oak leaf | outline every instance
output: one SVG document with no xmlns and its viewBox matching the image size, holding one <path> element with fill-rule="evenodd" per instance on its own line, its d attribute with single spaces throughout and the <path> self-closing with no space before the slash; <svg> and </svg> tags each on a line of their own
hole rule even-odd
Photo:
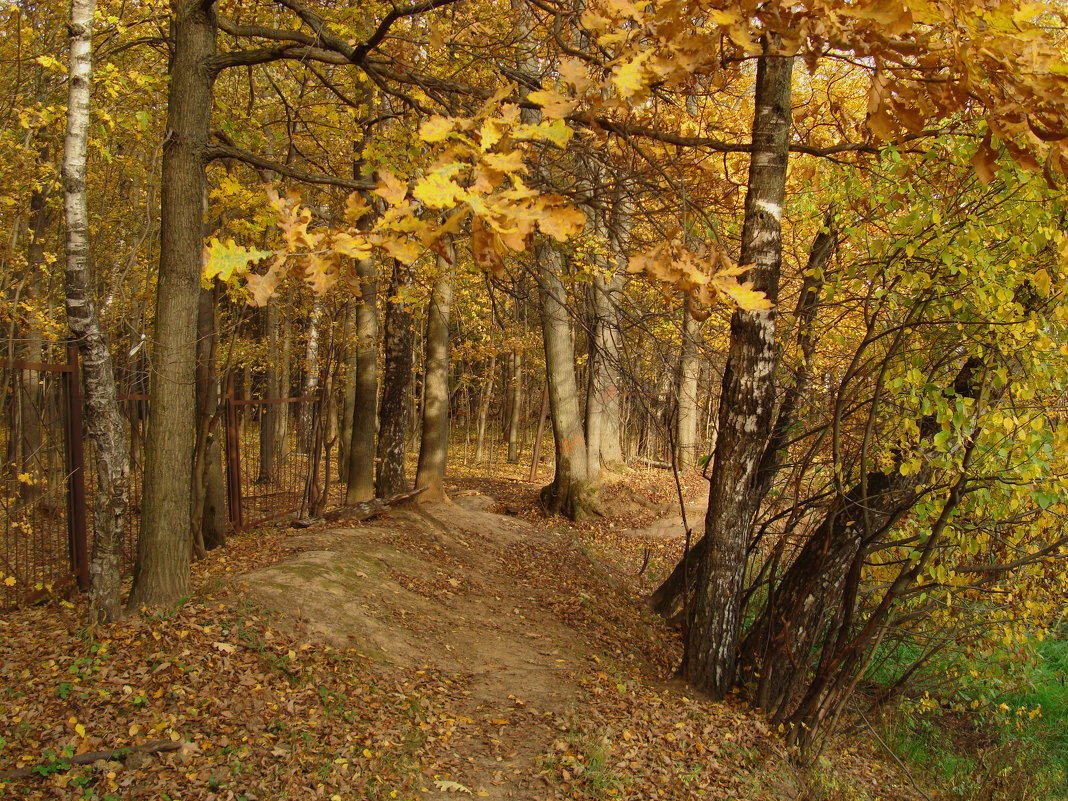
<svg viewBox="0 0 1068 801">
<path fill-rule="evenodd" d="M 403 183 L 389 170 L 379 170 L 377 173 L 379 183 L 374 192 L 385 200 L 392 206 L 396 206 L 403 202 L 407 194 L 407 186 Z"/>
</svg>

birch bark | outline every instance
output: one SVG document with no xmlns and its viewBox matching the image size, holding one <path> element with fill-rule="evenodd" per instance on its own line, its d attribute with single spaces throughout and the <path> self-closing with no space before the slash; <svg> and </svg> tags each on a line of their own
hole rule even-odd
<svg viewBox="0 0 1068 801">
<path fill-rule="evenodd" d="M 90 268 L 90 245 L 85 180 L 92 74 L 92 24 L 96 0 L 72 0 L 70 27 L 69 84 L 67 123 L 62 170 L 66 224 L 66 279 L 65 302 L 69 328 L 78 345 L 84 384 L 85 421 L 94 452 L 96 479 L 94 506 L 92 555 L 90 562 L 90 614 L 93 622 L 110 622 L 121 615 L 120 572 L 123 526 L 127 510 L 129 468 L 126 421 L 119 408 L 115 376 L 106 335 L 100 321 L 91 291 Z"/>
</svg>

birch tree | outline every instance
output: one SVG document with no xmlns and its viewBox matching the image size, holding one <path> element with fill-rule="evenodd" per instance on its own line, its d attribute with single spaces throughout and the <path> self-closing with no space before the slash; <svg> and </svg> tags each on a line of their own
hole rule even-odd
<svg viewBox="0 0 1068 801">
<path fill-rule="evenodd" d="M 78 347 L 84 384 L 85 422 L 94 453 L 96 483 L 94 501 L 92 557 L 90 563 L 90 613 L 94 622 L 109 622 L 121 615 L 120 567 L 123 532 L 128 503 L 129 466 L 126 419 L 119 410 L 115 377 L 108 341 L 92 295 L 90 269 L 90 240 L 86 194 L 86 159 L 89 130 L 92 75 L 92 27 L 96 0 L 72 0 L 70 24 L 69 89 L 62 171 L 66 222 L 66 286 L 65 301 L 68 325 Z"/>
</svg>

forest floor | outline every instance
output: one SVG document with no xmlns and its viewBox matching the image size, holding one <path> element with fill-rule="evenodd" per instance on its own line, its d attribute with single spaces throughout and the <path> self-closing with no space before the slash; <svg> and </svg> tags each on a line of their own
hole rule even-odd
<svg viewBox="0 0 1068 801">
<path fill-rule="evenodd" d="M 796 769 L 775 733 L 741 703 L 704 701 L 669 677 L 679 658 L 679 639 L 645 608 L 644 596 L 681 554 L 684 537 L 670 474 L 628 473 L 602 493 L 606 519 L 578 526 L 542 517 L 536 506 L 538 485 L 504 475 L 489 479 L 457 473 L 448 503 L 408 506 L 350 527 L 326 524 L 299 531 L 279 526 L 244 534 L 194 566 L 194 593 L 171 611 L 87 629 L 83 603 L 53 603 L 0 616 L 0 797 L 265 801 L 272 799 L 449 799 L 469 796 L 496 799 L 690 799 L 911 801 L 918 796 L 899 767 L 865 736 L 833 744 L 814 769 Z M 687 513 L 699 521 L 702 480 L 693 477 Z"/>
</svg>

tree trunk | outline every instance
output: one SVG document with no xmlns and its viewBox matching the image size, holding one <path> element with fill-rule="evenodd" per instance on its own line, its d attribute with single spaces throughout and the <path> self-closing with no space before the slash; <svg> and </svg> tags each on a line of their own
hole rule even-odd
<svg viewBox="0 0 1068 801">
<path fill-rule="evenodd" d="M 514 349 L 511 353 L 509 364 L 508 387 L 510 402 L 508 406 L 507 425 L 507 435 L 508 463 L 515 464 L 519 462 L 519 439 L 521 412 L 523 397 L 522 366 L 522 350 Z"/>
<path fill-rule="evenodd" d="M 750 526 L 759 502 L 755 493 L 759 462 L 771 430 L 776 349 L 775 309 L 764 311 L 734 311 L 731 322 L 731 342 L 721 391 L 719 431 L 706 518 L 705 555 L 695 594 L 693 618 L 687 629 L 686 646 L 681 672 L 687 679 L 712 696 L 719 699 L 734 686 L 743 583 Z M 768 54 L 769 43 L 758 63 L 751 157 L 739 264 L 753 265 L 746 276 L 756 290 L 764 292 L 772 304 L 777 301 L 781 254 L 781 220 L 787 170 L 792 59 Z"/>
<path fill-rule="evenodd" d="M 683 316 L 681 353 L 677 378 L 676 399 L 675 442 L 674 460 L 677 470 L 693 469 L 698 459 L 697 425 L 699 413 L 697 399 L 700 362 L 698 345 L 700 338 L 700 323 L 684 308 Z"/>
<path fill-rule="evenodd" d="M 207 551 L 225 545 L 226 527 L 225 491 L 221 467 L 221 418 L 219 414 L 219 385 L 216 354 L 217 340 L 216 309 L 216 290 L 202 288 L 198 308 L 196 392 L 197 424 L 197 436 L 194 462 L 193 507 L 194 549 L 201 558 Z"/>
<path fill-rule="evenodd" d="M 171 604 L 188 592 L 190 549 L 191 484 L 195 425 L 195 406 L 192 380 L 196 357 L 195 338 L 201 267 L 203 202 L 205 190 L 205 151 L 208 143 L 212 98 L 213 74 L 206 63 L 215 51 L 216 19 L 210 0 L 175 0 L 172 27 L 174 50 L 171 68 L 161 194 L 161 246 L 157 285 L 152 377 L 150 386 L 151 418 L 146 444 L 143 511 L 130 609 Z"/>
<path fill-rule="evenodd" d="M 120 575 L 123 531 L 128 502 L 129 463 L 125 420 L 118 404 L 116 383 L 107 337 L 102 328 L 90 289 L 89 260 L 89 234 L 85 178 L 92 71 L 92 24 L 96 0 L 73 0 L 70 25 L 69 90 L 66 133 L 62 170 L 66 224 L 66 279 L 65 302 L 69 327 L 78 344 L 84 387 L 85 421 L 94 452 L 96 483 L 94 502 L 92 554 L 90 564 L 90 614 L 93 622 L 109 622 L 121 615 L 121 588 Z"/>
<path fill-rule="evenodd" d="M 320 379 L 319 358 L 319 346 L 321 322 L 323 311 L 323 302 L 321 298 L 316 298 L 308 322 L 304 360 L 303 381 L 301 395 L 307 397 L 316 396 Z M 298 419 L 298 429 L 297 444 L 301 453 L 309 453 L 312 445 L 313 416 L 314 404 L 305 402 L 300 404 Z"/>
<path fill-rule="evenodd" d="M 410 267 L 395 260 L 386 308 L 384 339 L 384 376 L 377 453 L 377 469 L 375 483 L 375 496 L 386 499 L 409 490 L 404 465 L 409 412 L 408 401 L 412 381 L 414 335 L 412 312 L 400 295 L 410 280 Z"/>
<path fill-rule="evenodd" d="M 376 274 L 375 263 L 370 260 L 361 260 L 356 265 L 360 285 L 361 297 L 356 300 L 355 317 L 355 356 L 356 368 L 354 380 L 355 389 L 347 482 L 346 501 L 349 505 L 375 498 L 374 475 L 376 447 L 378 395 L 378 327 Z"/>
<path fill-rule="evenodd" d="M 534 254 L 537 265 L 551 419 L 553 424 L 556 461 L 554 481 L 541 492 L 542 504 L 548 512 L 562 514 L 571 519 L 578 521 L 598 514 L 588 468 L 587 451 L 579 402 L 575 370 L 573 338 L 566 303 L 566 292 L 561 278 L 562 258 L 549 242 L 542 240 L 536 244 Z"/>
<path fill-rule="evenodd" d="M 477 431 L 475 461 L 479 463 L 483 462 L 485 458 L 485 437 L 490 409 L 492 401 L 496 375 L 496 354 L 491 355 L 486 378 L 482 381 L 480 397 Z"/>
<path fill-rule="evenodd" d="M 887 471 L 870 473 L 847 492 L 835 499 L 814 534 L 807 540 L 769 596 L 769 601 L 741 644 L 740 664 L 743 676 L 759 676 L 755 701 L 778 721 L 784 720 L 791 712 L 807 676 L 808 656 L 827 618 L 839 611 L 843 588 L 851 568 L 862 560 L 867 546 L 914 505 L 919 489 L 931 479 L 931 467 L 925 466 L 915 473 L 903 476 L 900 470 L 901 456 Z M 978 357 L 969 357 L 960 368 L 952 384 L 954 397 L 978 398 L 984 366 Z M 933 415 L 919 421 L 921 448 L 942 426 Z"/>
<path fill-rule="evenodd" d="M 611 468 L 623 462 L 621 417 L 622 409 L 620 389 L 623 351 L 623 339 L 619 324 L 631 225 L 629 203 L 618 199 L 613 205 L 613 220 L 601 226 L 611 245 L 610 261 L 606 263 L 604 276 L 595 279 L 592 288 L 593 333 L 590 351 L 586 422 L 588 461 L 592 479 L 602 466 Z"/>
<path fill-rule="evenodd" d="M 455 271 L 455 254 L 452 245 L 447 245 L 447 256 L 437 256 L 437 273 L 427 314 L 421 438 L 415 485 L 417 489 L 426 488 L 418 497 L 420 501 L 437 501 L 446 499 L 443 485 L 448 449 L 449 409 L 449 326 Z"/>
<path fill-rule="evenodd" d="M 293 326 L 289 316 L 279 313 L 278 384 L 278 398 L 285 399 L 292 397 L 291 381 L 293 344 L 292 340 Z M 272 458 L 276 475 L 284 475 L 284 467 L 290 453 L 289 431 L 290 419 L 293 409 L 293 403 L 280 403 L 275 417 L 274 450 Z"/>
<path fill-rule="evenodd" d="M 355 301 L 346 305 L 346 319 L 342 342 L 350 344 L 345 359 L 345 389 L 339 422 L 338 443 L 338 481 L 347 486 L 348 480 L 353 417 L 355 413 L 356 393 L 356 378 L 358 370 L 358 350 L 355 342 L 356 310 Z"/>
<path fill-rule="evenodd" d="M 276 440 L 278 427 L 277 418 L 282 413 L 281 404 L 275 403 L 266 403 L 260 406 L 259 429 L 259 467 L 256 483 L 261 484 L 269 484 L 273 482 L 276 471 L 274 460 L 277 449 Z M 279 313 L 276 299 L 269 299 L 264 311 L 265 335 L 268 351 L 272 355 L 266 361 L 262 399 L 267 402 L 280 398 L 279 375 L 278 368 L 274 355 L 279 353 Z"/>
<path fill-rule="evenodd" d="M 824 217 L 824 229 L 815 237 L 811 246 L 804 280 L 794 313 L 796 349 L 802 357 L 778 411 L 773 431 L 761 458 L 757 482 L 755 504 L 762 504 L 782 463 L 787 439 L 796 424 L 796 413 L 808 390 L 811 378 L 811 364 L 815 347 L 813 329 L 825 271 L 835 248 L 837 238 L 833 209 Z M 651 604 L 656 612 L 666 619 L 678 621 L 684 609 L 687 581 L 693 586 L 700 565 L 704 558 L 705 539 L 701 539 L 651 596 Z M 679 450 L 683 441 L 681 425 L 683 403 L 680 389 L 680 419 Z M 698 324 L 687 315 L 686 326 L 698 330 Z M 696 361 L 697 373 L 701 364 Z M 684 333 L 684 360 L 686 342 Z"/>
</svg>

